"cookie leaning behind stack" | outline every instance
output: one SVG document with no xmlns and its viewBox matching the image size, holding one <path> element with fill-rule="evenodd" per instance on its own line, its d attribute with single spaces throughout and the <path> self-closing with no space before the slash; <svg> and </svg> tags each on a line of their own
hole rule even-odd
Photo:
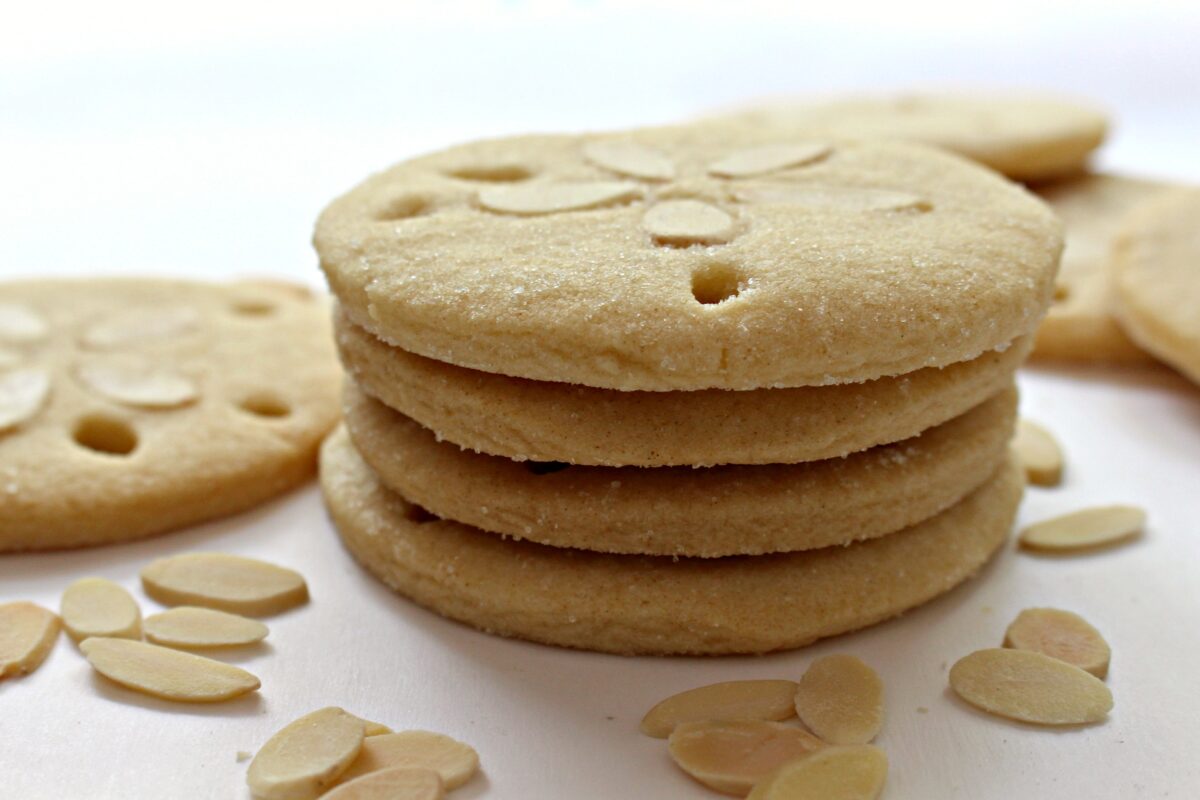
<svg viewBox="0 0 1200 800">
<path fill-rule="evenodd" d="M 328 341 L 327 304 L 300 286 L 252 281 L 227 285 L 140 279 L 19 281 L 0 285 L 0 551 L 62 548 L 122 541 L 162 532 L 249 508 L 311 477 L 319 441 L 337 421 L 337 362 Z"/>
<path fill-rule="evenodd" d="M 351 380 L 345 396 L 347 427 L 322 450 L 322 481 L 332 517 L 352 554 L 393 588 L 440 613 L 498 633 L 562 645 L 627 653 L 762 653 L 883 620 L 947 590 L 978 569 L 1006 536 L 1021 492 L 1006 446 L 1016 408 L 1011 378 L 1050 299 L 1062 234 L 1048 209 L 1018 186 L 951 155 L 911 145 L 813 141 L 700 126 L 590 136 L 534 136 L 464 145 L 398 165 L 335 201 L 317 222 L 316 247 L 340 305 L 336 318 L 339 348 Z"/>
</svg>

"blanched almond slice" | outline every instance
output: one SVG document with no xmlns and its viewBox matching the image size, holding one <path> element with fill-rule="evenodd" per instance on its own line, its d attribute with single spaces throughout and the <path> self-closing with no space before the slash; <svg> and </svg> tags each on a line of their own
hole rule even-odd
<svg viewBox="0 0 1200 800">
<path fill-rule="evenodd" d="M 49 327 L 46 321 L 36 312 L 26 306 L 8 303 L 0 303 L 0 342 L 17 343 L 30 343 L 44 339 L 49 334 Z"/>
<path fill-rule="evenodd" d="M 309 800 L 318 796 L 336 782 L 359 755 L 364 741 L 362 721 L 338 707 L 327 707 L 308 714 L 292 722 L 273 735 L 256 754 L 248 769 L 247 782 L 254 796 L 268 800 Z"/>
<path fill-rule="evenodd" d="M 795 698 L 797 714 L 807 727 L 822 739 L 832 744 L 866 744 L 875 738 L 883 723 L 883 683 L 873 669 L 856 657 L 844 653 L 824 657 L 814 662 L 799 682 Z"/>
<path fill-rule="evenodd" d="M 1146 519 L 1145 512 L 1138 507 L 1116 505 L 1086 509 L 1034 524 L 1022 531 L 1018 540 L 1024 547 L 1043 550 L 1064 551 L 1096 547 L 1112 544 L 1136 536 L 1143 529 Z"/>
<path fill-rule="evenodd" d="M 747 800 L 875 800 L 881 792 L 886 779 L 888 764 L 884 751 L 870 745 L 853 745 L 849 746 L 830 746 L 786 765 L 759 783 L 749 795 Z"/>
<path fill-rule="evenodd" d="M 795 715 L 794 699 L 798 684 L 787 680 L 744 680 L 718 683 L 685 691 L 669 697 L 655 705 L 643 718 L 640 727 L 642 733 L 657 738 L 667 738 L 679 723 L 696 721 L 723 721 L 747 719 L 784 720 Z"/>
<path fill-rule="evenodd" d="M 393 729 L 380 723 L 359 718 L 364 727 L 364 736 L 369 737 L 393 733 Z"/>
<path fill-rule="evenodd" d="M 761 203 L 776 203 L 794 205 L 814 209 L 828 209 L 859 212 L 905 210 L 929 211 L 933 208 L 931 203 L 917 195 L 907 192 L 860 187 L 841 186 L 805 185 L 764 188 L 760 187 L 744 190 L 738 193 L 739 199 Z"/>
<path fill-rule="evenodd" d="M 84 640 L 79 647 L 96 671 L 113 681 L 133 690 L 171 701 L 203 703 L 229 700 L 258 689 L 261 685 L 259 679 L 245 670 L 214 660 L 142 642 L 116 638 L 95 637 Z"/>
<path fill-rule="evenodd" d="M 323 796 L 321 800 L 439 800 L 445 796 L 445 789 L 442 779 L 434 770 L 416 768 L 398 767 L 383 770 L 365 775 L 343 784 Z"/>
<path fill-rule="evenodd" d="M 141 611 L 133 597 L 120 585 L 103 578 L 83 578 L 72 583 L 63 593 L 60 610 L 63 623 L 69 635 L 78 642 L 91 637 L 108 637 L 140 639 L 142 634 L 142 622 Z"/>
<path fill-rule="evenodd" d="M 1063 466 L 1063 458 L 1061 450 L 1056 440 L 1045 428 L 1029 420 L 1021 419 L 1018 424 L 1015 436 L 1012 443 L 1020 458 L 1029 482 L 1041 486 L 1055 486 L 1061 482 Z"/>
<path fill-rule="evenodd" d="M 22 601 L 0 604 L 0 678 L 27 674 L 38 668 L 49 653 L 57 638 L 60 627 L 60 620 L 55 614 L 33 603 Z"/>
<path fill-rule="evenodd" d="M 1022 611 L 1006 631 L 1004 646 L 1017 649 L 1035 651 L 1076 666 L 1102 679 L 1106 677 L 1111 656 L 1111 649 L 1100 633 L 1083 618 L 1071 612 L 1052 608 L 1030 608 Z"/>
<path fill-rule="evenodd" d="M 669 751 L 678 766 L 701 783 L 719 792 L 743 797 L 762 779 L 787 763 L 824 747 L 825 743 L 808 732 L 796 727 L 762 720 L 688 722 L 677 725 L 668 740 Z"/>
<path fill-rule="evenodd" d="M 488 187 L 479 191 L 478 198 L 480 205 L 487 210 L 514 215 L 538 215 L 591 209 L 636 200 L 643 194 L 637 183 L 618 181 L 595 181 L 572 183 L 538 183 L 522 185 Z"/>
<path fill-rule="evenodd" d="M 1113 705 L 1112 693 L 1102 681 L 1080 668 L 1038 652 L 997 648 L 977 651 L 958 661 L 950 670 L 949 681 L 955 692 L 967 702 L 990 713 L 1026 722 L 1048 725 L 1062 725 L 1092 723 L 1103 720 Z"/>
<path fill-rule="evenodd" d="M 410 730 L 366 738 L 358 757 L 341 778 L 344 783 L 364 775 L 386 769 L 400 767 L 431 769 L 439 774 L 447 790 L 461 786 L 473 776 L 479 767 L 479 756 L 473 748 L 451 737 L 439 733 L 417 730 Z"/>
<path fill-rule="evenodd" d="M 80 383 L 109 400 L 126 405 L 145 408 L 173 408 L 193 402 L 198 396 L 198 389 L 188 377 L 169 370 L 106 364 L 82 364 L 75 370 Z"/>
<path fill-rule="evenodd" d="M 4 349 L 0 349 L 0 371 L 4 371 L 15 367 L 21 363 L 22 359 L 18 354 Z"/>
<path fill-rule="evenodd" d="M 49 394 L 50 388 L 50 375 L 48 371 L 38 368 L 23 368 L 0 373 L 0 433 L 13 428 L 31 419 L 43 406 Z"/>
<path fill-rule="evenodd" d="M 158 309 L 138 309 L 92 325 L 81 335 L 81 343 L 87 347 L 97 349 L 110 349 L 142 344 L 154 344 L 183 335 L 197 329 L 201 317 L 195 309 L 187 307 L 174 307 Z"/>
<path fill-rule="evenodd" d="M 737 151 L 709 165 L 709 172 L 716 176 L 730 178 L 746 178 L 806 165 L 823 158 L 832 152 L 832 146 L 818 142 L 801 142 L 799 143 L 760 146 Z"/>
<path fill-rule="evenodd" d="M 277 613 L 308 601 L 308 590 L 303 577 L 297 572 L 259 560 L 220 553 L 190 553 L 158 559 L 142 570 L 141 577 L 144 589 L 149 596 L 166 605 L 193 605 L 253 616 L 259 616 Z"/>
<path fill-rule="evenodd" d="M 643 226 L 657 242 L 681 246 L 693 244 L 715 244 L 727 242 L 733 235 L 733 218 L 721 209 L 700 201 L 685 199 L 664 201 L 650 208 L 643 217 Z"/>
<path fill-rule="evenodd" d="M 623 175 L 649 180 L 668 180 L 674 177 L 676 173 L 675 167 L 671 160 L 658 151 L 642 145 L 631 142 L 596 141 L 586 144 L 583 149 L 584 158 L 601 167 Z"/>
<path fill-rule="evenodd" d="M 242 646 L 256 643 L 266 638 L 269 632 L 267 626 L 256 620 L 218 610 L 191 606 L 180 606 L 167 611 L 152 615 L 145 620 L 145 632 L 147 640 L 161 645 L 179 648 L 212 648 Z"/>
</svg>

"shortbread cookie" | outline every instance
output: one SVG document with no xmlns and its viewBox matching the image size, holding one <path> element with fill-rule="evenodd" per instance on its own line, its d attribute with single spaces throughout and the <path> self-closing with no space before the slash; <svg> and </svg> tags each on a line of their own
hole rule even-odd
<svg viewBox="0 0 1200 800">
<path fill-rule="evenodd" d="M 970 94 L 938 93 L 910 93 L 886 96 L 852 96 L 840 100 L 776 101 L 753 109 L 714 118 L 719 121 L 732 121 L 770 130 L 781 130 L 800 135 L 856 139 L 881 138 L 919 142 L 955 151 L 1019 181 L 1037 181 L 1082 172 L 1091 153 L 1101 144 L 1108 130 L 1104 112 L 1072 100 L 1044 95 L 974 93 Z"/>
<path fill-rule="evenodd" d="M 1095 174 L 1041 186 L 1037 192 L 1065 222 L 1067 238 L 1053 304 L 1037 332 L 1033 357 L 1077 361 L 1142 362 L 1152 360 L 1145 352 L 1132 343 L 1120 327 L 1112 313 L 1112 246 L 1123 218 L 1140 203 L 1170 188 L 1170 184 L 1111 175 Z"/>
<path fill-rule="evenodd" d="M 601 554 L 513 541 L 425 514 L 378 482 L 342 429 L 323 445 L 321 475 L 327 506 L 345 544 L 362 565 L 400 593 L 444 615 L 494 633 L 563 646 L 620 653 L 750 653 L 798 647 L 820 638 L 880 622 L 949 590 L 976 571 L 1006 539 L 1024 486 L 1019 468 L 1011 459 L 981 488 L 940 515 L 895 534 L 858 544 L 797 553 L 718 559 L 695 559 Z"/>
<path fill-rule="evenodd" d="M 1163 194 L 1146 202 L 1129 216 L 1118 239 L 1114 257 L 1117 314 L 1123 327 L 1135 342 L 1155 356 L 1179 370 L 1193 381 L 1200 383 L 1200 189 L 1186 189 Z"/>
<path fill-rule="evenodd" d="M 1062 240 L 1061 225 L 1043 203 L 996 174 L 942 151 L 901 143 L 840 143 L 716 126 L 695 126 L 587 136 L 544 135 L 471 143 L 405 162 L 371 178 L 332 204 L 317 223 L 315 242 L 328 280 L 349 318 L 391 344 L 428 357 L 487 372 L 624 390 L 750 389 L 854 382 L 972 359 L 1033 330 L 1050 301 Z"/>
<path fill-rule="evenodd" d="M 0 551 L 72 547 L 133 539 L 246 509 L 307 479 L 314 469 L 317 444 L 337 420 L 339 372 L 330 341 L 327 304 L 300 287 L 265 282 L 222 285 L 160 280 L 102 279 L 16 282 L 0 285 L 0 350 L 11 355 L 12 365 L 0 368 Z"/>
<path fill-rule="evenodd" d="M 959 415 L 1005 389 L 1028 352 L 1033 338 L 1025 337 L 999 352 L 993 351 L 970 361 L 857 384 L 748 391 L 624 392 L 543 381 L 533 381 L 460 368 L 389 346 L 338 314 L 335 324 L 343 365 L 362 389 L 445 439 L 465 448 L 518 460 L 549 461 L 606 466 L 643 466 L 794 463 L 842 456 L 871 447 L 908 438 Z"/>
<path fill-rule="evenodd" d="M 953 505 L 988 479 L 1005 456 L 1016 413 L 1016 390 L 1011 388 L 966 414 L 911 439 L 824 461 L 790 465 L 640 468 L 587 467 L 543 462 L 523 462 L 471 452 L 438 440 L 427 429 L 347 385 L 345 422 L 356 448 L 384 485 L 439 517 L 543 544 L 608 552 L 709 557 L 812 549 L 885 535 L 928 518 Z"/>
</svg>

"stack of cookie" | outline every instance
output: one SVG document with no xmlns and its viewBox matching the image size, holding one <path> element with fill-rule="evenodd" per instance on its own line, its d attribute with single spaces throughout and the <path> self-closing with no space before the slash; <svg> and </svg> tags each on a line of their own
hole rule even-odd
<svg viewBox="0 0 1200 800">
<path fill-rule="evenodd" d="M 741 128 L 700 125 L 600 135 L 524 137 L 468 144 L 397 165 L 336 200 L 318 221 L 315 243 L 339 306 L 335 326 L 347 380 L 344 427 L 323 448 L 322 477 L 327 505 L 346 545 L 365 567 L 401 593 L 443 614 L 500 634 L 567 646 L 625 653 L 734 653 L 784 649 L 886 619 L 946 591 L 979 569 L 1007 536 L 1024 484 L 1006 449 L 1015 414 L 1013 375 L 1051 298 L 1063 236 L 1053 214 L 1020 186 L 956 156 L 915 145 L 799 139 Z"/>
</svg>

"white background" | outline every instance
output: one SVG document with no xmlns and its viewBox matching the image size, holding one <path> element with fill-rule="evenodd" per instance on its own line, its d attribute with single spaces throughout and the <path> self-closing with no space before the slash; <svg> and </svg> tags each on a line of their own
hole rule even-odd
<svg viewBox="0 0 1200 800">
<path fill-rule="evenodd" d="M 253 751 L 274 730 L 301 713 L 332 703 L 397 727 L 425 727 L 453 734 L 479 748 L 485 771 L 457 797 L 540 798 L 704 797 L 708 793 L 673 770 L 662 743 L 637 734 L 637 720 L 654 701 L 681 688 L 725 678 L 798 676 L 811 659 L 827 652 L 852 651 L 877 667 L 887 683 L 889 720 L 880 742 L 891 758 L 888 798 L 1110 798 L 1194 796 L 1200 777 L 1194 746 L 1200 718 L 1200 507 L 1200 393 L 1170 372 L 1058 371 L 1023 374 L 1025 412 L 1056 429 L 1071 456 L 1067 485 L 1054 491 L 1031 490 L 1021 516 L 1024 522 L 1089 504 L 1126 501 L 1145 504 L 1152 520 L 1145 539 L 1119 550 L 1067 560 L 1031 557 L 1008 548 L 979 580 L 900 620 L 791 654 L 749 659 L 629 659 L 562 651 L 487 637 L 409 606 L 369 580 L 339 547 L 312 487 L 242 517 L 131 545 L 50 555 L 0 556 L 0 601 L 24 597 L 56 609 L 61 588 L 83 574 L 105 575 L 135 590 L 137 569 L 157 555 L 199 547 L 259 555 L 298 568 L 309 577 L 314 602 L 273 620 L 269 646 L 229 657 L 263 678 L 260 695 L 216 707 L 188 708 L 145 699 L 96 679 L 65 637 L 36 675 L 0 684 L 0 798 L 245 798 L 240 750 Z M 1113 110 L 1118 125 L 1099 161 L 1105 167 L 1200 182 L 1200 6 L 1182 3 L 827 4 L 701 3 L 258 3 L 218 1 L 184 6 L 172 3 L 7 4 L 0 18 L 0 277 L 121 272 L 207 276 L 273 274 L 320 282 L 308 241 L 314 216 L 330 197 L 396 159 L 452 141 L 514 131 L 610 127 L 669 121 L 755 97 L 789 92 L 941 85 L 1047 87 L 1090 97 Z M 1044 731 L 986 718 L 945 692 L 945 665 L 974 648 L 995 645 L 1017 610 L 1050 604 L 1081 611 L 1112 641 L 1115 711 L 1107 724 L 1082 730 Z"/>
</svg>

